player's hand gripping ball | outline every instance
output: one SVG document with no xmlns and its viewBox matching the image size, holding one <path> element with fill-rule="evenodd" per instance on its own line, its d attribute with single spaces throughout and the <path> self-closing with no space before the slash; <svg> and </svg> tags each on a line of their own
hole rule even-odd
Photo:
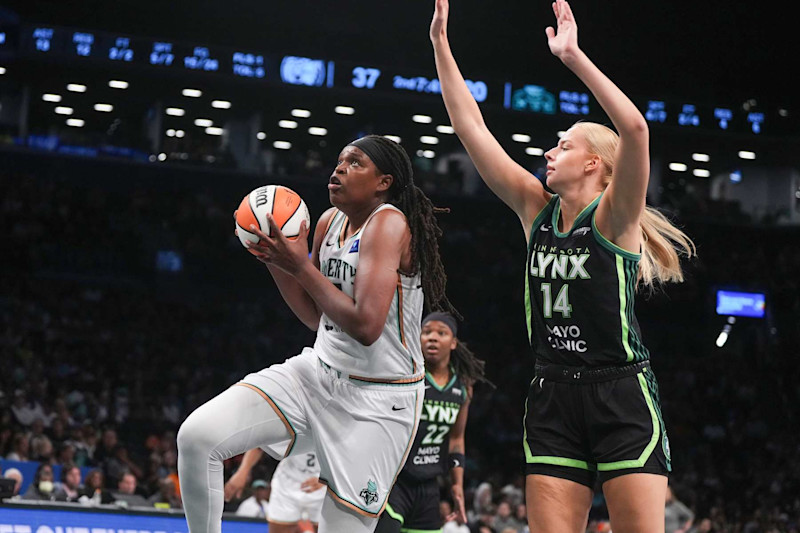
<svg viewBox="0 0 800 533">
<path fill-rule="evenodd" d="M 266 217 L 270 213 L 282 232 L 288 239 L 293 240 L 299 236 L 302 222 L 306 221 L 306 227 L 310 227 L 310 216 L 307 206 L 297 193 L 284 186 L 278 185 L 265 185 L 254 190 L 244 197 L 236 213 L 236 227 L 238 238 L 247 249 L 247 242 L 255 244 L 259 243 L 259 237 L 250 230 L 251 224 L 268 235 L 274 236 Z M 253 250 L 248 249 L 251 254 Z"/>
</svg>

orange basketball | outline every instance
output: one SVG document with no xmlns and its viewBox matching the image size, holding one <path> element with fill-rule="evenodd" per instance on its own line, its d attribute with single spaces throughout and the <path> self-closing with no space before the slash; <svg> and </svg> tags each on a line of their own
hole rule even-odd
<svg viewBox="0 0 800 533">
<path fill-rule="evenodd" d="M 267 214 L 271 214 L 276 224 L 285 236 L 290 239 L 298 238 L 302 221 L 309 227 L 310 217 L 306 204 L 298 194 L 287 187 L 279 185 L 265 185 L 254 190 L 244 197 L 238 208 L 236 215 L 236 227 L 238 236 L 244 247 L 246 242 L 259 243 L 259 237 L 249 229 L 251 224 L 271 237 L 273 234 L 266 217 Z"/>
</svg>

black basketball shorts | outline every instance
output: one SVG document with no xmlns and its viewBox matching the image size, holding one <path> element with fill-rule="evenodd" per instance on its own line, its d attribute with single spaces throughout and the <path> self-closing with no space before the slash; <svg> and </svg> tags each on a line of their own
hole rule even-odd
<svg viewBox="0 0 800 533">
<path fill-rule="evenodd" d="M 649 473 L 666 475 L 672 470 L 669 443 L 661 412 L 657 381 L 646 361 L 617 367 L 581 368 L 537 363 L 535 377 L 530 386 L 524 421 L 524 448 L 526 460 L 526 474 L 541 474 L 570 480 L 591 487 L 615 477 L 631 473 Z"/>
<path fill-rule="evenodd" d="M 376 528 L 374 533 L 393 533 L 409 531 L 418 532 L 441 532 L 442 522 L 439 509 L 440 495 L 438 484 L 436 478 L 420 481 L 401 474 L 389 495 L 389 500 Z"/>
</svg>

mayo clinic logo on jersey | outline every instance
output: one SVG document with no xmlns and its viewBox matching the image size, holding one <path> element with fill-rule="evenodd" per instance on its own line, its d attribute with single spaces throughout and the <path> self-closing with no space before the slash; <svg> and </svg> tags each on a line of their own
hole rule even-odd
<svg viewBox="0 0 800 533">
<path fill-rule="evenodd" d="M 367 487 L 361 490 L 360 497 L 364 500 L 366 507 L 378 501 L 377 485 L 374 481 L 370 479 L 367 484 Z"/>
<path fill-rule="evenodd" d="M 348 253 L 355 253 L 359 252 L 359 247 L 360 239 L 356 239 L 353 243 Z"/>
<path fill-rule="evenodd" d="M 581 331 L 579 327 L 575 325 L 561 326 L 552 326 L 546 325 L 549 333 L 548 340 L 554 350 L 563 350 L 572 352 L 585 353 L 588 349 L 585 341 L 580 339 Z"/>
</svg>

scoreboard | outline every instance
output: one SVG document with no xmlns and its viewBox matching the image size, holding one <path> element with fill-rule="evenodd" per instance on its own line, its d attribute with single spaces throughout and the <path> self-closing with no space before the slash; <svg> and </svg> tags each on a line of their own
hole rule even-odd
<svg viewBox="0 0 800 533">
<path fill-rule="evenodd" d="M 165 39 L 152 39 L 101 31 L 94 31 L 47 25 L 22 24 L 17 26 L 0 27 L 0 56 L 14 55 L 25 58 L 42 58 L 68 63 L 89 61 L 145 66 L 156 70 L 190 72 L 254 80 L 269 84 L 345 89 L 388 94 L 426 95 L 439 98 L 441 87 L 433 72 L 432 60 L 417 69 L 411 69 L 328 59 L 275 54 L 259 51 L 216 46 L 206 43 L 191 44 Z M 576 90 L 553 87 L 536 79 L 523 82 L 467 79 L 468 88 L 477 102 L 501 106 L 513 112 L 604 120 L 603 110 L 586 89 Z M 779 114 L 769 115 L 763 111 L 730 105 L 707 105 L 633 97 L 634 101 L 651 125 L 758 135 L 771 129 Z"/>
</svg>

